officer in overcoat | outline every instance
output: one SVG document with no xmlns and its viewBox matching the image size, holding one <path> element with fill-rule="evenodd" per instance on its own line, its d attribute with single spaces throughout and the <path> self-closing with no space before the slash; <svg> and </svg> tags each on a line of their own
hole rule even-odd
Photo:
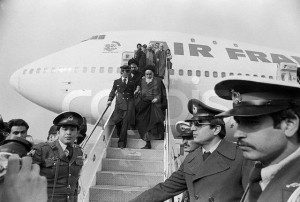
<svg viewBox="0 0 300 202">
<path fill-rule="evenodd" d="M 224 139 L 226 134 L 224 121 L 220 118 L 215 118 L 214 115 L 220 113 L 220 110 L 215 109 L 206 105 L 197 99 L 191 99 L 188 104 L 188 109 L 194 116 L 187 121 L 191 123 L 191 128 L 195 142 L 202 145 L 194 151 L 188 154 L 178 171 L 174 172 L 165 182 L 161 183 L 146 191 L 130 202 L 158 202 L 163 201 L 179 194 L 186 190 L 189 192 L 191 202 L 238 202 L 241 198 L 247 184 L 251 162 L 246 161 L 242 155 L 242 153 L 237 147 L 237 145 Z"/>
<path fill-rule="evenodd" d="M 81 115 L 75 112 L 68 111 L 60 114 L 54 119 L 53 124 L 57 126 L 59 138 L 53 142 L 41 143 L 34 146 L 32 152 L 33 163 L 40 165 L 40 175 L 47 177 L 47 182 L 48 202 L 77 202 L 77 196 L 79 192 L 78 182 L 84 158 L 82 150 L 78 145 L 74 144 L 74 142 L 77 137 L 79 128 L 84 120 Z"/>
<path fill-rule="evenodd" d="M 116 97 L 115 107 L 111 118 L 109 124 L 116 124 L 117 134 L 119 138 L 118 145 L 119 148 L 126 148 L 127 142 L 127 131 L 129 126 L 135 124 L 135 118 L 134 99 L 135 83 L 130 76 L 130 67 L 126 65 L 120 67 L 121 69 L 121 78 L 115 80 L 106 105 L 110 106 L 114 98 Z"/>
<path fill-rule="evenodd" d="M 293 83 L 289 83 L 285 81 L 244 77 L 232 77 L 219 82 L 215 87 L 215 91 L 218 96 L 225 99 L 233 101 L 233 108 L 217 116 L 224 117 L 233 116 L 238 124 L 234 137 L 237 138 L 237 144 L 241 149 L 245 158 L 255 161 L 257 161 L 251 172 L 249 180 L 249 185 L 243 197 L 242 201 L 256 202 L 291 202 L 300 201 L 300 134 L 299 130 L 300 118 L 300 86 L 298 82 Z"/>
</svg>

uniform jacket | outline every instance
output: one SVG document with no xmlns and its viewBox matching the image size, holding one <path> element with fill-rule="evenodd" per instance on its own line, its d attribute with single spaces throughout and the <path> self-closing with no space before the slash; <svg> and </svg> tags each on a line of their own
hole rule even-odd
<svg viewBox="0 0 300 202">
<path fill-rule="evenodd" d="M 189 192 L 191 202 L 231 202 L 240 201 L 249 177 L 249 173 L 252 163 L 244 159 L 241 151 L 237 148 L 236 144 L 223 140 L 222 140 L 218 147 L 204 162 L 202 158 L 202 148 L 198 148 L 193 153 L 188 154 L 178 171 L 174 172 L 167 180 L 144 192 L 139 196 L 130 202 L 160 202 L 177 195 L 187 189 Z"/>
<path fill-rule="evenodd" d="M 135 84 L 131 77 L 128 77 L 128 81 L 127 84 L 123 83 L 122 78 L 122 77 L 118 79 L 117 79 L 114 81 L 112 89 L 109 95 L 108 101 L 112 101 L 116 95 L 116 99 L 115 110 L 119 111 L 120 110 L 129 110 L 133 108 L 133 100 L 135 88 Z"/>
<path fill-rule="evenodd" d="M 55 173 L 57 172 L 57 182 L 56 182 L 54 195 L 65 195 L 77 196 L 78 192 L 78 181 L 80 174 L 81 169 L 83 165 L 83 153 L 80 147 L 76 145 L 73 149 L 73 154 L 71 160 L 66 157 L 65 153 L 57 140 L 51 143 L 41 143 L 34 146 L 33 148 L 35 151 L 33 155 L 33 163 L 40 165 L 40 175 L 47 177 L 47 184 L 48 198 L 51 198 L 53 190 L 54 185 Z M 56 170 L 58 167 L 58 172 Z M 56 165 L 59 163 L 59 166 Z"/>
<path fill-rule="evenodd" d="M 292 193 L 300 186 L 300 171 L 299 167 L 300 163 L 300 157 L 297 158 L 286 165 L 279 171 L 269 183 L 262 193 L 261 194 L 257 202 L 287 202 Z M 246 194 L 245 200 L 241 200 L 241 202 L 248 202 L 248 189 L 245 194 Z"/>
</svg>

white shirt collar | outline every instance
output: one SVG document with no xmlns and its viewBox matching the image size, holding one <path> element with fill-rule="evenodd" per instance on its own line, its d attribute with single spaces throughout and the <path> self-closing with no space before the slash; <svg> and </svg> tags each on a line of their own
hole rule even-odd
<svg viewBox="0 0 300 202">
<path fill-rule="evenodd" d="M 65 148 L 66 150 L 67 145 L 66 145 L 63 143 L 58 139 L 58 141 L 64 152 Z"/>
<path fill-rule="evenodd" d="M 267 167 L 262 168 L 261 174 L 262 180 L 260 181 L 260 185 L 263 191 L 269 183 L 278 172 L 280 170 L 287 164 L 296 158 L 300 156 L 300 146 L 296 151 L 291 154 L 284 159 L 279 162 L 279 163 L 267 166 Z"/>
<path fill-rule="evenodd" d="M 202 152 L 205 153 L 203 152 L 208 152 L 212 153 L 216 150 L 219 145 L 221 141 L 220 139 L 215 145 L 214 145 L 207 151 L 202 147 Z"/>
</svg>

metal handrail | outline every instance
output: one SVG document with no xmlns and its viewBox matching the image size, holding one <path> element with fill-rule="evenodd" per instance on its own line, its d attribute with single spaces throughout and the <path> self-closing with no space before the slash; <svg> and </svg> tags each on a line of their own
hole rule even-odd
<svg viewBox="0 0 300 202">
<path fill-rule="evenodd" d="M 96 122 L 96 123 L 93 128 L 89 136 L 82 142 L 81 147 L 84 148 L 89 140 L 93 134 L 99 123 L 103 118 L 103 116 L 104 116 L 106 112 L 109 107 L 109 105 L 107 105 L 106 109 L 104 111 L 101 116 L 100 116 Z"/>
</svg>

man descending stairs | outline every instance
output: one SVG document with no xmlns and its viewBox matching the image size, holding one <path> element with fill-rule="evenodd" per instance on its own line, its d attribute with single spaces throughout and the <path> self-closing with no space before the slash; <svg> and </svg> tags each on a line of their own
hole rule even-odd
<svg viewBox="0 0 300 202">
<path fill-rule="evenodd" d="M 144 146 L 144 141 L 140 139 L 140 137 L 137 131 L 129 131 L 128 137 L 127 148 L 123 149 L 118 148 L 118 138 L 114 135 L 108 148 L 106 157 L 102 161 L 102 170 L 97 172 L 96 181 L 96 185 L 90 188 L 90 202 L 127 202 L 146 190 L 160 182 L 164 181 L 163 171 L 164 173 L 164 163 L 163 140 L 152 140 L 152 149 L 138 149 Z"/>
</svg>

